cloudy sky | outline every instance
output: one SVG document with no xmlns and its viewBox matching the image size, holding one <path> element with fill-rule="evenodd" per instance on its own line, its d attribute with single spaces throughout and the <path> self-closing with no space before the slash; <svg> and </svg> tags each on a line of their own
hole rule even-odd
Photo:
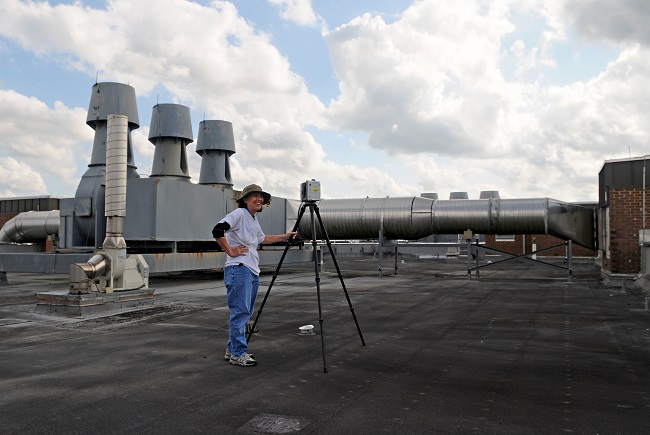
<svg viewBox="0 0 650 435">
<path fill-rule="evenodd" d="M 646 0 L 235 0 L 111 0 L 41 1 L 1 0 L 0 5 L 0 197 L 43 195 L 73 197 L 80 177 L 88 169 L 94 131 L 84 123 L 94 82 L 122 82 L 135 87 L 141 127 L 133 133 L 135 162 L 142 177 L 150 175 L 154 146 L 147 140 L 152 107 L 157 103 L 177 103 L 191 107 L 194 136 L 202 119 L 219 119 L 233 122 L 237 152 L 232 158 L 234 188 L 239 189 L 254 181 L 278 196 L 298 199 L 300 182 L 313 178 L 320 181 L 324 198 L 410 196 L 433 191 L 445 200 L 451 192 L 463 191 L 476 199 L 483 190 L 498 190 L 502 198 L 550 197 L 566 201 L 597 201 L 597 177 L 604 160 L 649 155 L 650 63 L 650 3 Z M 198 182 L 200 165 L 194 142 L 187 147 L 193 183 Z"/>
</svg>

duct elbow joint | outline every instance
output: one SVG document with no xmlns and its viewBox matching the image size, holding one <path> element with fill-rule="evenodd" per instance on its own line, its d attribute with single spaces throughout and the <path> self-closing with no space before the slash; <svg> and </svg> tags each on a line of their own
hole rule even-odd
<svg viewBox="0 0 650 435">
<path fill-rule="evenodd" d="M 70 265 L 69 293 L 74 294 L 89 293 L 90 289 L 90 281 L 96 277 L 104 274 L 108 267 L 108 260 L 102 254 L 96 254 L 85 263 L 75 263 Z"/>
<path fill-rule="evenodd" d="M 96 254 L 86 263 L 89 267 L 91 272 L 88 276 L 91 279 L 104 274 L 108 267 L 109 261 L 104 255 L 100 254 Z"/>
<path fill-rule="evenodd" d="M 69 286 L 69 294 L 76 294 L 89 293 L 89 285 L 90 279 L 87 272 L 87 263 L 76 263 L 70 265 Z"/>
</svg>

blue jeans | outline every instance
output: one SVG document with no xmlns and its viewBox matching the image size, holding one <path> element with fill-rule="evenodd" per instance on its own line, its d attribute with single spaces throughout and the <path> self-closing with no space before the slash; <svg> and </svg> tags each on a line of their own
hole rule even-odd
<svg viewBox="0 0 650 435">
<path fill-rule="evenodd" d="M 259 276 L 254 273 L 247 267 L 243 265 L 227 266 L 224 270 L 224 283 L 227 289 L 227 296 L 228 306 L 231 312 L 230 316 L 228 348 L 233 355 L 239 356 L 247 352 L 248 348 L 246 338 L 246 325 L 253 313 L 259 285 Z"/>
</svg>

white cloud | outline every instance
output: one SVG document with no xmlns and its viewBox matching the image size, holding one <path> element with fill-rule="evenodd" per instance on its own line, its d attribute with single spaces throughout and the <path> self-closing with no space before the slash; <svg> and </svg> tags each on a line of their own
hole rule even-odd
<svg viewBox="0 0 650 435">
<path fill-rule="evenodd" d="M 395 22 L 387 25 L 380 16 L 364 15 L 325 35 L 340 84 L 341 96 L 330 104 L 332 123 L 341 127 L 370 131 L 370 146 L 393 153 L 418 153 L 427 152 L 445 154 L 487 153 L 502 152 L 501 146 L 496 147 L 493 141 L 499 138 L 502 121 L 508 121 L 522 103 L 522 90 L 519 85 L 506 82 L 499 69 L 500 38 L 512 28 L 501 12 L 492 11 L 480 16 L 477 4 L 469 2 L 416 2 Z"/>
<path fill-rule="evenodd" d="M 78 184 L 76 173 L 78 160 L 90 162 L 84 147 L 88 142 L 92 143 L 93 132 L 85 123 L 86 111 L 80 108 L 70 109 L 58 101 L 51 110 L 41 101 L 10 91 L 0 89 L 0 158 L 6 159 L 2 169 L 3 176 L 0 185 L 5 186 L 4 190 L 19 196 L 26 194 L 18 191 L 40 194 L 57 194 L 49 191 L 42 180 L 47 179 L 63 189 L 71 189 Z M 25 177 L 22 183 L 16 183 L 20 175 L 8 171 L 24 171 Z"/>
<path fill-rule="evenodd" d="M 0 157 L 0 197 L 14 197 L 38 195 L 42 195 L 46 189 L 45 183 L 40 173 L 29 165 L 10 157 Z"/>
<path fill-rule="evenodd" d="M 315 26 L 320 22 L 312 7 L 311 0 L 268 0 L 270 4 L 277 6 L 281 9 L 280 15 L 283 19 L 294 22 L 297 24 L 305 26 Z"/>
</svg>

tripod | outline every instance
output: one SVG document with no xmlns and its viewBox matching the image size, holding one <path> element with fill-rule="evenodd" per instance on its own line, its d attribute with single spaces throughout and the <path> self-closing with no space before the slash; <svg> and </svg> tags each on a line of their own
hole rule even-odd
<svg viewBox="0 0 650 435">
<path fill-rule="evenodd" d="M 306 208 L 309 208 L 311 221 L 311 239 L 314 253 L 313 257 L 318 304 L 319 320 L 324 373 L 327 373 L 323 327 L 323 323 L 320 290 L 320 276 L 317 258 L 316 225 L 314 213 L 318 219 L 321 231 L 324 236 L 345 295 L 360 338 L 363 346 L 365 346 L 365 342 L 362 335 L 354 310 L 337 261 L 331 246 L 331 242 L 324 227 L 316 201 L 307 201 L 301 203 L 296 223 L 292 231 L 297 231 Z M 268 289 L 261 304 L 254 322 L 248 333 L 247 342 L 249 342 L 256 325 L 265 305 L 273 285 L 281 268 L 286 255 L 291 245 L 291 241 L 287 241 L 287 244 L 277 266 Z"/>
</svg>

